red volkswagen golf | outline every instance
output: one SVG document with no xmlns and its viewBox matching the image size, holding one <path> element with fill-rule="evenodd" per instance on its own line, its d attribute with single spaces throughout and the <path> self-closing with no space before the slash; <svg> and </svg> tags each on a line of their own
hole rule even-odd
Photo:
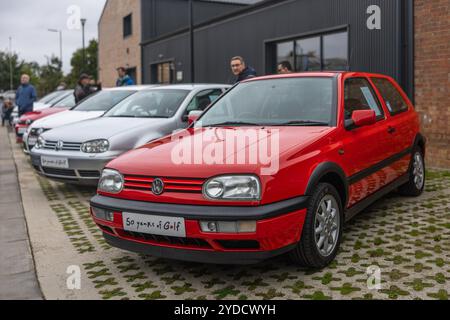
<svg viewBox="0 0 450 320">
<path fill-rule="evenodd" d="M 318 72 L 261 77 L 241 82 L 218 99 L 187 129 L 129 152 L 109 163 L 103 171 L 96 196 L 91 199 L 91 213 L 110 245 L 127 250 L 167 258 L 210 263 L 239 264 L 253 263 L 288 252 L 296 264 L 311 268 L 323 268 L 334 259 L 339 247 L 345 222 L 382 196 L 395 189 L 406 196 L 419 196 L 425 186 L 425 139 L 420 133 L 418 116 L 406 95 L 391 77 L 375 74 L 347 72 Z M 188 117 L 193 120 L 195 112 Z"/>
</svg>

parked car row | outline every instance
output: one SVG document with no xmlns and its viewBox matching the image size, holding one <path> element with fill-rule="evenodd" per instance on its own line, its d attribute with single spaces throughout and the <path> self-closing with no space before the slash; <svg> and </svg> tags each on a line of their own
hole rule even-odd
<svg viewBox="0 0 450 320">
<path fill-rule="evenodd" d="M 373 202 L 394 189 L 408 196 L 420 196 L 425 186 L 425 139 L 420 133 L 418 116 L 407 96 L 393 79 L 383 75 L 349 72 L 315 72 L 253 78 L 231 87 L 224 85 L 180 85 L 129 87 L 125 89 L 106 89 L 71 109 L 33 122 L 26 134 L 25 150 L 30 151 L 33 165 L 37 172 L 51 179 L 71 183 L 97 185 L 97 195 L 91 199 L 91 215 L 110 245 L 126 250 L 168 258 L 209 263 L 238 264 L 253 263 L 288 252 L 295 263 L 308 268 L 324 268 L 335 258 L 341 241 L 344 223 Z M 272 163 L 253 158 L 262 147 Z M 174 153 L 185 159 L 180 162 L 174 161 Z M 203 154 L 210 155 L 213 161 L 202 158 Z M 185 150 L 182 156 L 173 150 Z"/>
<path fill-rule="evenodd" d="M 18 118 L 18 110 L 16 110 L 17 114 L 13 114 L 13 118 L 12 122 L 15 128 L 17 140 L 19 142 L 23 141 L 23 136 L 27 129 L 34 121 L 52 114 L 64 111 L 65 109 L 73 107 L 75 104 L 75 100 L 73 94 L 73 90 L 62 90 L 53 92 L 45 96 L 33 105 L 33 111 L 25 114 Z"/>
</svg>

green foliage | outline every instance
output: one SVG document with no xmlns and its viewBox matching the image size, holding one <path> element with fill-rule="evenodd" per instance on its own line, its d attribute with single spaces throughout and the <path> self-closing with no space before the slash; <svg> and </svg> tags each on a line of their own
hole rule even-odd
<svg viewBox="0 0 450 320">
<path fill-rule="evenodd" d="M 83 72 L 91 76 L 96 80 L 98 79 L 98 44 L 97 40 L 93 39 L 89 43 L 85 50 L 86 52 L 85 56 L 86 64 L 84 67 L 83 60 L 83 49 L 81 48 L 75 51 L 72 56 L 71 61 L 71 72 L 66 76 L 65 80 L 66 84 L 70 87 L 74 87 L 78 81 L 79 77 Z"/>
<path fill-rule="evenodd" d="M 86 48 L 85 55 L 86 64 L 83 63 L 83 49 L 81 48 L 74 52 L 71 59 L 71 65 L 72 69 L 68 75 L 64 76 L 59 58 L 55 56 L 47 57 L 47 63 L 40 65 L 36 62 L 28 62 L 21 59 L 16 53 L 10 54 L 6 52 L 0 51 L 0 91 L 5 91 L 10 90 L 10 63 L 11 61 L 13 80 L 13 90 L 16 90 L 20 84 L 20 76 L 25 73 L 30 75 L 32 84 L 36 87 L 38 96 L 41 97 L 55 90 L 62 81 L 66 82 L 68 88 L 74 88 L 81 74 L 86 73 L 92 76 L 96 81 L 98 78 L 98 44 L 97 40 L 93 39 Z"/>
</svg>

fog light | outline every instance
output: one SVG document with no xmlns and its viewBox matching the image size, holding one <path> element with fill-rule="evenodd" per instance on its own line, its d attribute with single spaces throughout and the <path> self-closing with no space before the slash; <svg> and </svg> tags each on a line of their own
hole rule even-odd
<svg viewBox="0 0 450 320">
<path fill-rule="evenodd" d="M 256 221 L 215 221 L 217 222 L 211 221 L 200 221 L 200 226 L 202 231 L 208 233 L 252 233 L 256 232 Z"/>
<path fill-rule="evenodd" d="M 114 220 L 114 212 L 109 210 L 93 207 L 92 206 L 92 211 L 94 216 L 98 219 L 113 222 Z"/>
</svg>

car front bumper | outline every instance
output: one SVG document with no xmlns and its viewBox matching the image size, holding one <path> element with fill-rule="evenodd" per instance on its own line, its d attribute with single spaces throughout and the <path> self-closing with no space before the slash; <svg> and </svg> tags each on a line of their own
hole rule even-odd
<svg viewBox="0 0 450 320">
<path fill-rule="evenodd" d="M 284 253 L 293 249 L 300 239 L 306 214 L 306 207 L 309 197 L 301 197 L 263 206 L 253 207 L 200 206 L 143 202 L 113 198 L 98 195 L 91 199 L 91 207 L 108 210 L 115 213 L 113 221 L 100 220 L 91 212 L 93 219 L 103 232 L 105 240 L 111 245 L 125 250 L 147 254 L 160 257 L 187 261 L 223 264 L 252 264 Z M 138 233 L 124 230 L 122 212 L 128 212 L 158 216 L 183 217 L 185 222 L 186 237 L 171 237 Z M 256 233 L 212 233 L 202 232 L 199 221 L 224 221 L 234 221 L 251 220 L 257 223 Z"/>
<path fill-rule="evenodd" d="M 33 167 L 39 174 L 56 181 L 77 184 L 81 185 L 96 186 L 100 177 L 102 171 L 106 164 L 117 157 L 119 155 L 111 156 L 104 156 L 100 157 L 96 155 L 95 157 L 84 156 L 79 152 L 49 152 L 46 150 L 34 150 L 30 154 Z M 64 168 L 44 167 L 42 166 L 41 157 L 45 156 L 64 159 L 68 159 L 68 167 Z"/>
</svg>

